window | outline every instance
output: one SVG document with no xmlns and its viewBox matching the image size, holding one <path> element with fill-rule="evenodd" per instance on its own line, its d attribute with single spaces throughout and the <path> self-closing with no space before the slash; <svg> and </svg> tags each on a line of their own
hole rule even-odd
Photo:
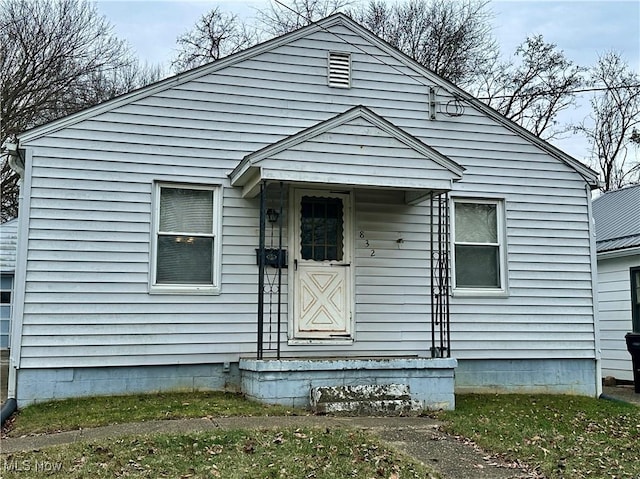
<svg viewBox="0 0 640 479">
<path fill-rule="evenodd" d="M 503 241 L 503 223 L 502 202 L 493 200 L 454 199 L 453 223 L 454 253 L 453 263 L 454 267 L 454 288 L 455 292 L 486 293 L 505 292 L 505 267 Z"/>
<path fill-rule="evenodd" d="M 10 304 L 11 302 L 11 291 L 0 291 L 0 304 Z"/>
<path fill-rule="evenodd" d="M 220 187 L 209 187 L 157 184 L 155 193 L 156 211 L 154 239 L 154 257 L 152 275 L 152 292 L 192 292 L 211 293 L 219 291 L 220 252 L 219 222 L 221 201 Z"/>
<path fill-rule="evenodd" d="M 300 234 L 301 258 L 305 260 L 324 261 L 343 261 L 343 206 L 341 198 L 331 198 L 303 196 L 301 202 L 301 230 Z"/>
</svg>

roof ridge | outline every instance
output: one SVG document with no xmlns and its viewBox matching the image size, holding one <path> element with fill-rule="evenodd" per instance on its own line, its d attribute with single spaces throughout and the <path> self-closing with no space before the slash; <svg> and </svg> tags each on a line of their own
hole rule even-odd
<svg viewBox="0 0 640 479">
<path fill-rule="evenodd" d="M 636 183 L 638 184 L 632 184 L 623 186 L 623 187 L 612 190 L 604 191 L 601 195 L 594 199 L 594 201 L 595 201 L 603 197 L 613 195 L 622 192 L 634 189 L 640 187 L 640 183 Z"/>
<path fill-rule="evenodd" d="M 639 237 L 640 237 L 640 230 L 639 232 L 626 235 L 622 236 L 618 236 L 610 238 L 600 239 L 602 240 L 596 240 L 596 243 L 606 242 L 616 240 L 623 240 L 628 238 Z"/>
</svg>

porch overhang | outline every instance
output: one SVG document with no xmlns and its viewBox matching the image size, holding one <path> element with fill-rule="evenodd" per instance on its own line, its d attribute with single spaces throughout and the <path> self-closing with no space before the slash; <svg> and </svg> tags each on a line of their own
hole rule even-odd
<svg viewBox="0 0 640 479">
<path fill-rule="evenodd" d="M 364 106 L 358 106 L 245 156 L 238 166 L 229 175 L 232 186 L 243 187 L 243 197 L 253 197 L 257 195 L 262 181 L 278 181 L 319 186 L 401 189 L 405 192 L 407 203 L 415 203 L 423 200 L 434 191 L 439 192 L 451 191 L 453 182 L 461 180 L 464 168 Z"/>
</svg>

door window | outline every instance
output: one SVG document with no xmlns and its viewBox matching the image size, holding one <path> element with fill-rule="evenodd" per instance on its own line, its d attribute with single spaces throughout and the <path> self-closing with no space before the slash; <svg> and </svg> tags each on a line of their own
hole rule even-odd
<svg viewBox="0 0 640 479">
<path fill-rule="evenodd" d="M 303 196 L 301 200 L 301 227 L 300 231 L 301 255 L 302 260 L 325 261 L 342 261 L 344 248 L 343 215 L 343 204 L 341 198 L 330 198 Z"/>
</svg>

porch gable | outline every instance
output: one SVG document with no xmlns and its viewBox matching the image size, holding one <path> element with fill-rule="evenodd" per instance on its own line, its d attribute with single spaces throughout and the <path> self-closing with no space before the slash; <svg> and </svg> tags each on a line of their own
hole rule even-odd
<svg viewBox="0 0 640 479">
<path fill-rule="evenodd" d="M 258 194 L 260 181 L 265 180 L 347 186 L 377 187 L 401 189 L 411 193 L 411 198 L 421 197 L 420 192 L 437 191 L 450 191 L 453 182 L 461 179 L 464 168 L 364 106 L 357 106 L 343 113 L 263 148 L 246 156 L 230 175 L 231 185 L 243 187 L 243 197 L 252 197 Z"/>
</svg>

